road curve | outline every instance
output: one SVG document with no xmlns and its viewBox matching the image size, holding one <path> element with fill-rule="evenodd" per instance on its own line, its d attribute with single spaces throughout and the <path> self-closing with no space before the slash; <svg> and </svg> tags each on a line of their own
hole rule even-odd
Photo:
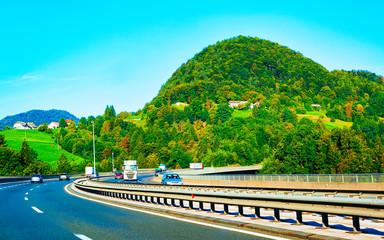
<svg viewBox="0 0 384 240">
<path fill-rule="evenodd" d="M 245 234 L 188 223 L 153 215 L 119 208 L 98 203 L 75 197 L 66 193 L 63 189 L 69 182 L 49 181 L 42 184 L 32 184 L 28 182 L 9 183 L 0 185 L 0 233 L 1 239 L 120 239 L 233 239 L 266 239 Z"/>
</svg>

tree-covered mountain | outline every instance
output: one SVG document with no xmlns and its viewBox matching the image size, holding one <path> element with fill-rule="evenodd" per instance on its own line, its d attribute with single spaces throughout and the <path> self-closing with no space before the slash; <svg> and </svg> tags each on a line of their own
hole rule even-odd
<svg viewBox="0 0 384 240">
<path fill-rule="evenodd" d="M 297 52 L 273 42 L 256 38 L 241 36 L 219 42 L 204 49 L 180 67 L 163 86 L 156 97 L 146 106 L 145 111 L 152 105 L 158 107 L 179 102 L 189 103 L 195 99 L 203 103 L 211 101 L 218 104 L 225 103 L 229 100 L 239 100 L 264 103 L 266 107 L 274 105 L 290 107 L 301 113 L 303 109 L 311 110 L 311 104 L 320 104 L 323 110 L 327 110 L 330 116 L 346 120 L 353 117 L 342 114 L 349 103 L 354 111 L 359 104 L 366 110 L 366 114 L 384 117 L 383 107 L 384 103 L 383 84 L 384 78 L 366 71 L 336 71 L 330 72 L 319 64 Z"/>
<path fill-rule="evenodd" d="M 62 118 L 67 119 L 71 119 L 77 123 L 79 120 L 77 117 L 70 113 L 66 111 L 62 110 L 57 110 L 54 109 L 50 110 L 32 110 L 27 112 L 21 113 L 3 118 L 0 122 L 0 123 L 3 127 L 7 126 L 12 127 L 15 122 L 20 121 L 28 123 L 26 122 L 32 122 L 37 126 L 38 126 L 44 123 L 58 122 Z"/>
</svg>

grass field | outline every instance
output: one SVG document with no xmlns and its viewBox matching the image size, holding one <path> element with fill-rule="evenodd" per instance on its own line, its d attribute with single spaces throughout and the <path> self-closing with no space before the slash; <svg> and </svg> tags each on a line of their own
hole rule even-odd
<svg viewBox="0 0 384 240">
<path fill-rule="evenodd" d="M 350 128 L 351 127 L 353 123 L 351 122 L 347 122 L 340 120 L 336 119 L 335 122 L 331 122 L 331 118 L 326 117 L 326 113 L 323 111 L 307 111 L 306 114 L 297 114 L 299 120 L 302 118 L 307 118 L 313 121 L 317 121 L 321 116 L 323 122 L 326 127 L 330 129 L 337 128 L 342 128 L 346 127 Z M 252 112 L 252 110 L 251 109 L 247 110 L 237 110 L 235 109 L 232 115 L 234 117 L 241 117 L 245 118 L 251 116 Z"/>
<path fill-rule="evenodd" d="M 23 141 L 26 135 L 26 140 L 29 146 L 35 150 L 38 154 L 38 159 L 48 162 L 51 166 L 55 166 L 58 159 L 64 153 L 67 158 L 78 163 L 79 163 L 85 159 L 82 158 L 67 152 L 65 150 L 59 149 L 57 144 L 54 139 L 53 140 L 49 134 L 40 132 L 36 130 L 17 130 L 11 129 L 0 133 L 4 135 L 7 142 L 8 147 L 18 150 L 20 150 Z"/>
<path fill-rule="evenodd" d="M 236 110 L 236 108 L 232 114 L 233 117 L 240 117 L 244 118 L 248 117 L 252 115 L 252 109 L 244 110 Z"/>
<path fill-rule="evenodd" d="M 322 120 L 325 126 L 331 129 L 336 128 L 342 128 L 346 127 L 350 128 L 351 127 L 353 123 L 351 122 L 347 122 L 340 120 L 336 119 L 335 122 L 331 122 L 331 119 L 329 118 L 325 115 L 326 113 L 322 111 L 307 111 L 306 114 L 297 114 L 298 118 L 300 119 L 305 117 L 313 121 L 317 121 L 321 116 L 322 118 Z"/>
</svg>

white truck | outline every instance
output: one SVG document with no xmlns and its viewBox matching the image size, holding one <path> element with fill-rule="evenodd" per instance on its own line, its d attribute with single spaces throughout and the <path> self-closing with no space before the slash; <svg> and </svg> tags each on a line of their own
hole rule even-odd
<svg viewBox="0 0 384 240">
<path fill-rule="evenodd" d="M 137 179 L 137 169 L 138 171 L 137 165 L 137 161 L 135 160 L 125 160 L 124 162 L 123 171 L 123 175 L 124 181 L 132 180 L 136 181 Z"/>
<path fill-rule="evenodd" d="M 190 169 L 196 169 L 194 170 L 200 169 L 204 169 L 203 163 L 190 163 Z"/>
<path fill-rule="evenodd" d="M 160 164 L 159 167 L 161 170 L 161 172 L 165 172 L 167 169 L 166 168 L 166 164 Z"/>
<path fill-rule="evenodd" d="M 85 167 L 85 176 L 88 177 L 93 177 L 94 171 L 94 167 Z"/>
</svg>

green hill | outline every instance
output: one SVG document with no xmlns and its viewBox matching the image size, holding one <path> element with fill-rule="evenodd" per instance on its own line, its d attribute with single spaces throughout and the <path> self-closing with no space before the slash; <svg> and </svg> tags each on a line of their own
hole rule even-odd
<svg viewBox="0 0 384 240">
<path fill-rule="evenodd" d="M 72 154 L 60 148 L 55 141 L 49 134 L 45 133 L 35 130 L 15 130 L 11 129 L 6 131 L 1 132 L 5 137 L 8 147 L 19 151 L 26 135 L 26 140 L 30 147 L 34 149 L 38 154 L 38 159 L 47 162 L 52 166 L 55 166 L 58 159 L 64 153 L 67 158 L 77 163 L 80 163 L 85 160 L 81 157 Z"/>
<path fill-rule="evenodd" d="M 167 104 L 171 105 L 177 102 L 189 103 L 195 99 L 203 103 L 211 101 L 217 104 L 226 102 L 230 100 L 238 100 L 258 102 L 267 107 L 288 107 L 295 109 L 297 113 L 302 113 L 306 110 L 312 111 L 311 104 L 320 104 L 328 116 L 343 120 L 350 120 L 353 116 L 344 114 L 347 103 L 354 108 L 361 104 L 367 115 L 384 117 L 384 103 L 383 84 L 384 78 L 373 73 L 365 71 L 336 71 L 330 72 L 319 64 L 297 52 L 273 42 L 257 38 L 240 36 L 219 42 L 202 50 L 180 67 L 161 88 L 158 95 L 144 108 L 144 112 L 152 105 L 159 107 Z"/>
</svg>

